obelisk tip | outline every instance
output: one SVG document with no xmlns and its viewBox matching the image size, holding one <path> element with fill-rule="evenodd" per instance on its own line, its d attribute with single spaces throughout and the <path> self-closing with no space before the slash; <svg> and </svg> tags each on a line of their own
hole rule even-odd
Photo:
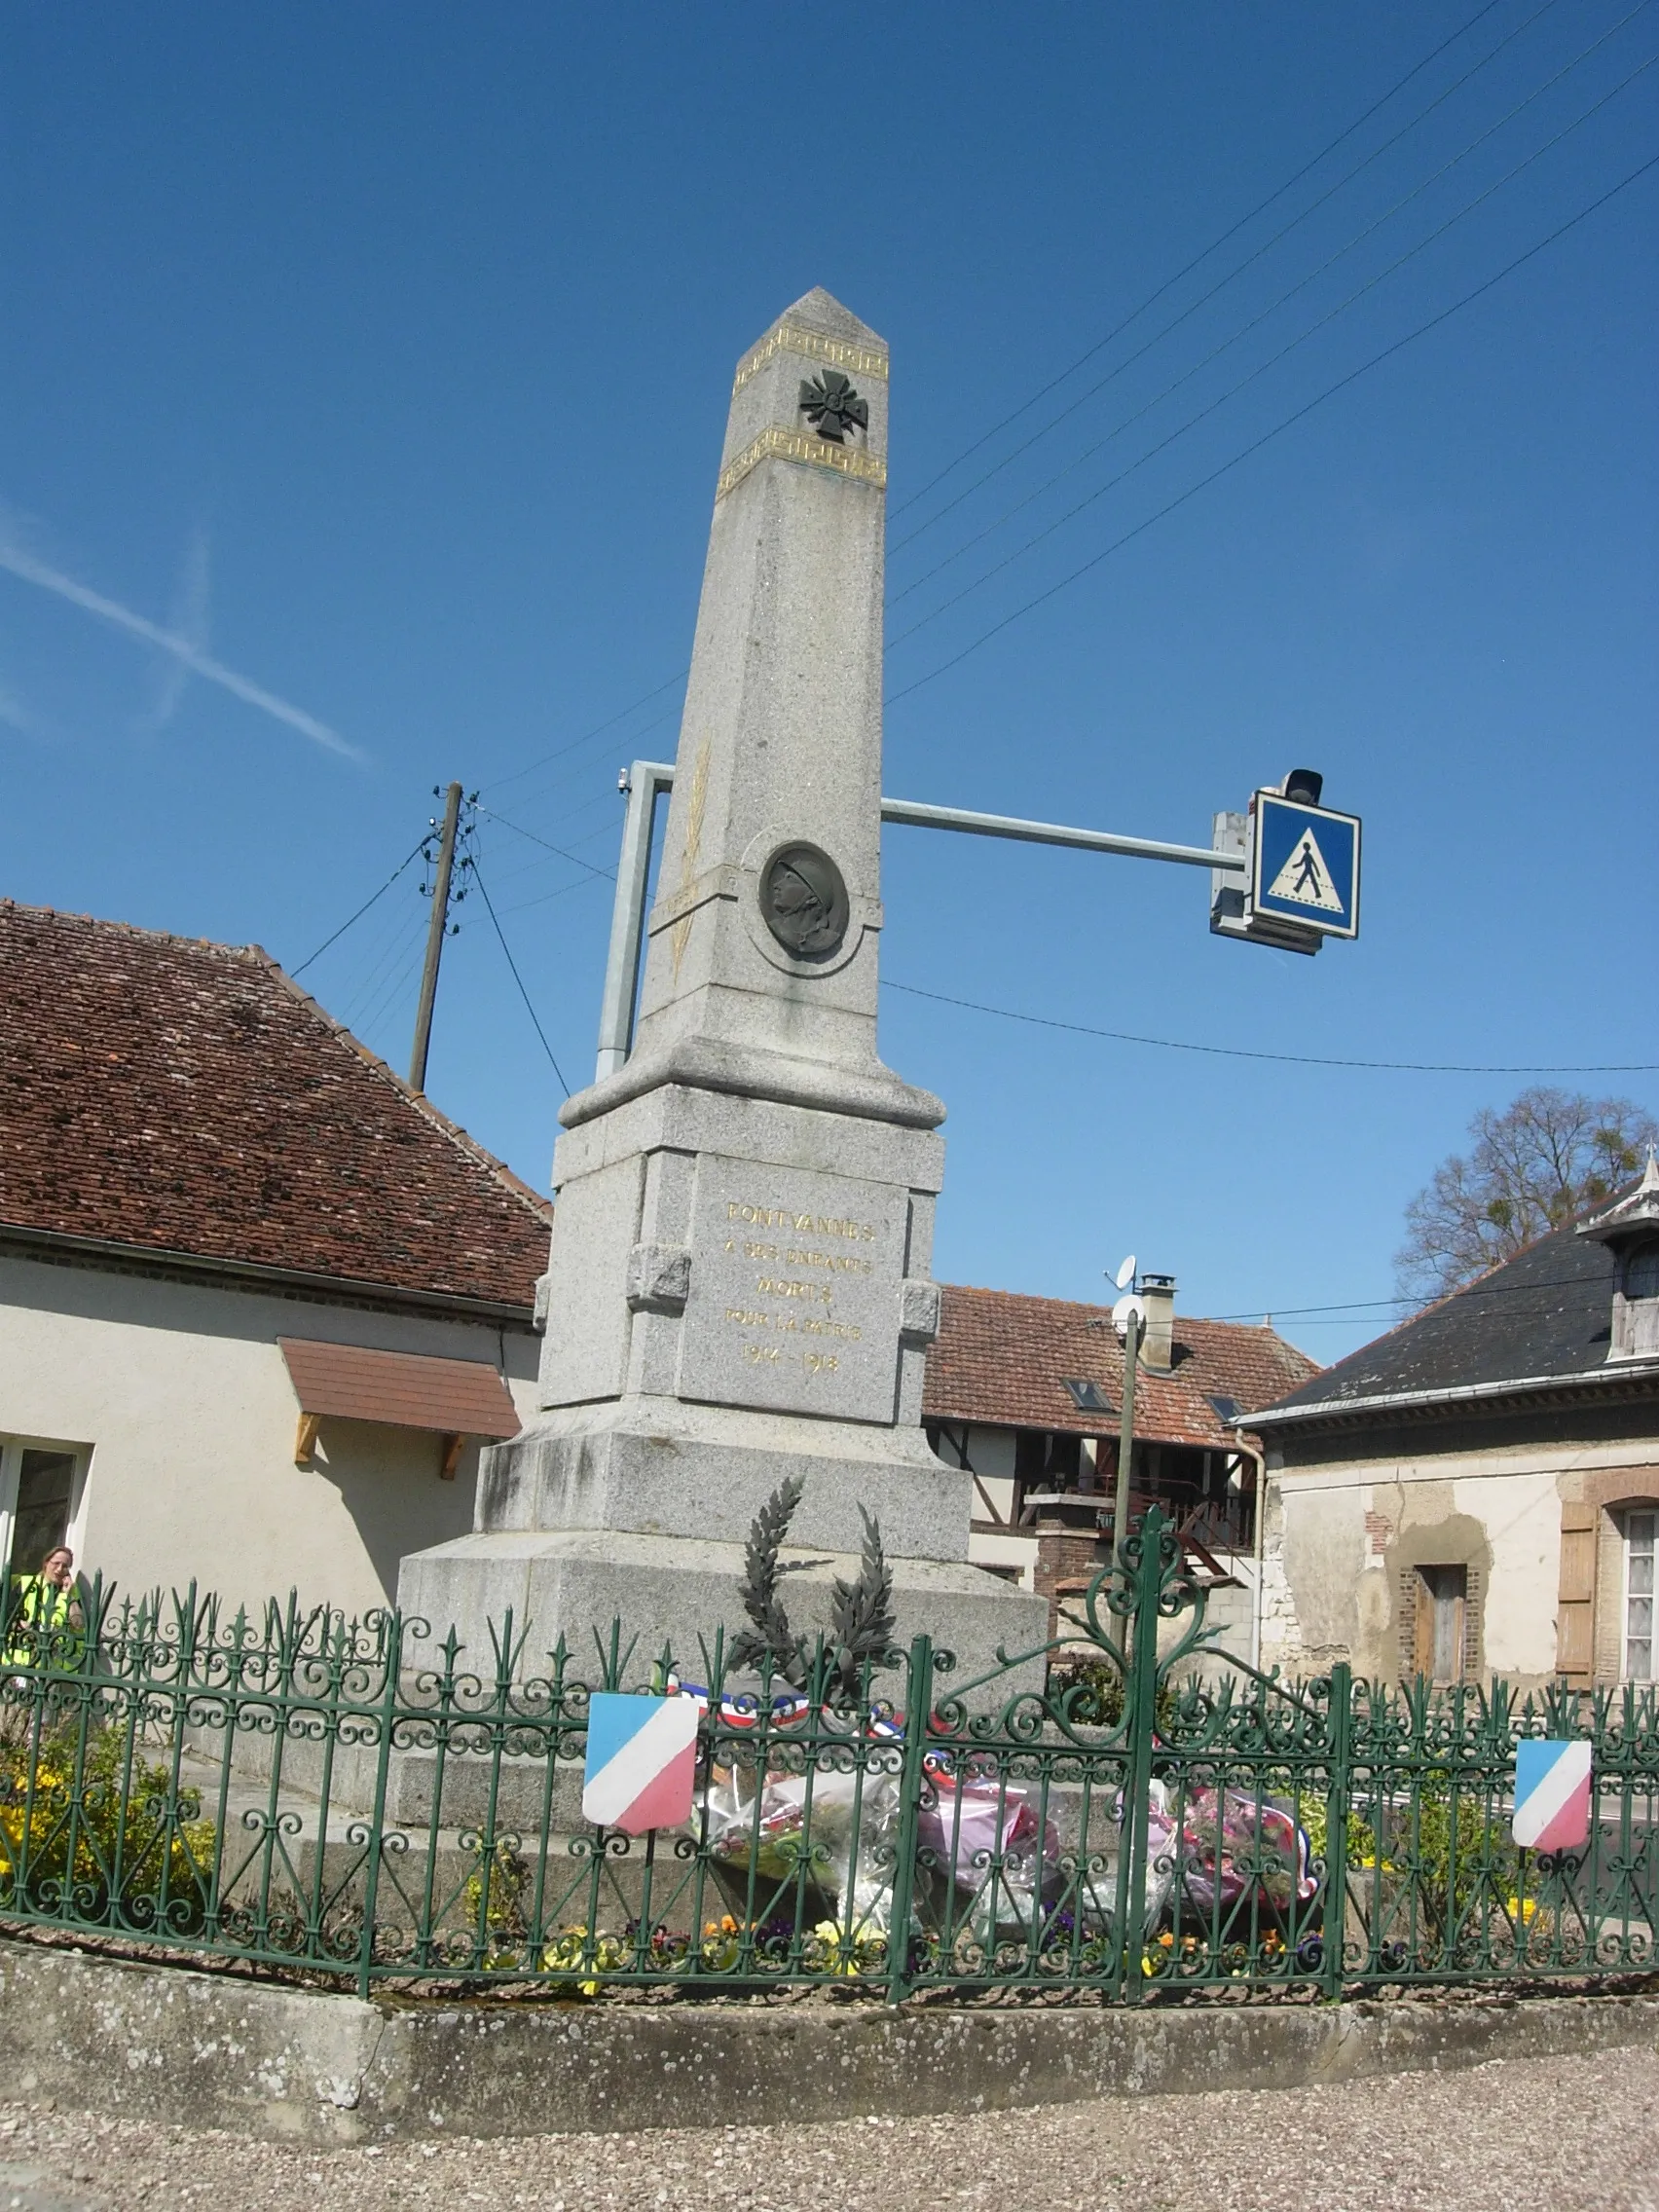
<svg viewBox="0 0 1659 2212">
<path fill-rule="evenodd" d="M 815 286 L 784 312 L 777 321 L 798 326 L 850 345 L 887 350 L 887 342 L 821 286 Z"/>
</svg>

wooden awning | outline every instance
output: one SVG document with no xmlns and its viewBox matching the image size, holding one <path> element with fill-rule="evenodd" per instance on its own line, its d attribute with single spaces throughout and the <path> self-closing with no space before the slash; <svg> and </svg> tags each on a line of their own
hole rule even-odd
<svg viewBox="0 0 1659 2212">
<path fill-rule="evenodd" d="M 516 1435 L 522 1423 L 500 1374 L 487 1363 L 380 1350 L 306 1340 L 278 1339 L 303 1418 L 296 1458 L 308 1457 L 321 1418 L 347 1419 L 423 1430 L 459 1441 L 466 1437 L 503 1439 Z M 452 1472 L 457 1451 L 448 1453 L 446 1472 Z"/>
</svg>

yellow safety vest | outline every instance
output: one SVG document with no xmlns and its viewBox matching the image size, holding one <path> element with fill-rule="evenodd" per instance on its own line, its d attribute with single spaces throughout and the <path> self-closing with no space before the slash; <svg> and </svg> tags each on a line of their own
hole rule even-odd
<svg viewBox="0 0 1659 2212">
<path fill-rule="evenodd" d="M 73 1585 L 65 1591 L 37 1574 L 20 1578 L 8 1626 L 14 1641 L 5 1653 L 5 1665 L 38 1665 L 45 1662 L 73 1667 L 80 1657 L 83 1641 L 70 1622 L 69 1611 L 78 1595 Z"/>
</svg>

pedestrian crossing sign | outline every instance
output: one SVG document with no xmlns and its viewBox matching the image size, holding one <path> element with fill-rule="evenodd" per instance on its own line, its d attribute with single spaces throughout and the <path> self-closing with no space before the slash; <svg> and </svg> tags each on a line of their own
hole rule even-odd
<svg viewBox="0 0 1659 2212">
<path fill-rule="evenodd" d="M 1256 793 L 1252 803 L 1253 837 L 1249 902 L 1250 916 L 1292 922 L 1313 932 L 1352 939 L 1357 936 L 1360 854 L 1360 820 L 1264 791 Z"/>
</svg>

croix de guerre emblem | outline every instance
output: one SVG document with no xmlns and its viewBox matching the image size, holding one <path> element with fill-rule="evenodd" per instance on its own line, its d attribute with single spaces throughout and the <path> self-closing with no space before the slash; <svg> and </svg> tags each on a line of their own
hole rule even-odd
<svg viewBox="0 0 1659 2212">
<path fill-rule="evenodd" d="M 868 406 L 842 372 L 827 368 L 813 379 L 800 381 L 798 406 L 820 436 L 837 444 L 844 442 L 850 425 L 868 431 Z"/>
</svg>

